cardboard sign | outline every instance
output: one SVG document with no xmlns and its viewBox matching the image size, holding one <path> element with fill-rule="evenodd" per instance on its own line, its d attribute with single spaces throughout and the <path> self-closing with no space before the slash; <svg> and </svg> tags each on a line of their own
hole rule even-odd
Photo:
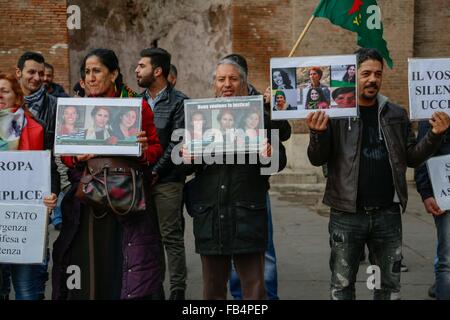
<svg viewBox="0 0 450 320">
<path fill-rule="evenodd" d="M 356 55 L 344 55 L 342 56 L 326 56 L 287 58 L 272 58 L 270 67 L 271 89 L 271 101 L 272 119 L 303 119 L 311 112 L 324 111 L 331 117 L 354 117 L 358 116 L 357 101 L 357 74 Z"/>
<path fill-rule="evenodd" d="M 433 113 L 437 111 L 443 111 L 450 114 L 450 58 L 443 58 L 439 59 L 408 59 L 408 68 L 410 115 L 410 120 L 417 120 L 430 119 Z"/>
<path fill-rule="evenodd" d="M 262 96 L 248 96 L 246 97 L 220 98 L 208 99 L 195 99 L 185 100 L 185 121 L 186 125 L 185 136 L 185 142 L 191 154 L 195 155 L 199 155 L 207 153 L 215 154 L 226 153 L 258 153 L 262 147 L 263 142 L 265 135 L 264 128 L 263 105 L 263 100 Z"/>
<path fill-rule="evenodd" d="M 51 187 L 50 176 L 50 151 L 12 151 L 10 152 L 1 152 L 0 169 L 0 203 L 35 204 L 42 205 L 43 197 L 50 194 Z"/>
<path fill-rule="evenodd" d="M 442 210 L 450 210 L 450 154 L 445 156 L 441 156 L 430 158 L 427 162 L 427 166 L 429 175 L 432 185 L 434 196 L 439 206 Z"/>
<path fill-rule="evenodd" d="M 55 154 L 63 154 L 72 155 L 83 154 L 106 155 L 117 155 L 140 156 L 140 145 L 137 141 L 136 133 L 141 132 L 141 118 L 142 98 L 131 98 L 127 99 L 109 98 L 58 98 L 57 114 L 55 140 Z"/>
<path fill-rule="evenodd" d="M 43 263 L 45 255 L 47 228 L 48 223 L 47 214 L 47 208 L 42 205 L 30 205 L 8 204 L 0 203 L 0 263 L 27 264 L 38 264 Z"/>
</svg>

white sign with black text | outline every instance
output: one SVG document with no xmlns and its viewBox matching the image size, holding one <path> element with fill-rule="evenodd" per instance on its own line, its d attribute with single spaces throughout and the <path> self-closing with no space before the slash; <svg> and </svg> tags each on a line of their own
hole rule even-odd
<svg viewBox="0 0 450 320">
<path fill-rule="evenodd" d="M 47 225 L 48 221 L 47 216 L 47 208 L 43 205 L 31 205 L 9 204 L 0 203 L 0 263 L 27 264 L 38 264 L 43 263 L 46 245 L 46 241 Z"/>
<path fill-rule="evenodd" d="M 50 194 L 51 187 L 50 176 L 50 151 L 7 151 L 1 152 L 0 169 L 0 203 L 37 204 L 43 204 L 43 197 Z"/>
<path fill-rule="evenodd" d="M 43 203 L 43 198 L 51 193 L 50 170 L 50 151 L 6 151 L 1 153 L 0 168 L 0 263 L 37 264 L 43 262 L 46 241 L 47 223 L 47 209 Z"/>
<path fill-rule="evenodd" d="M 441 156 L 430 158 L 427 162 L 428 171 L 432 185 L 434 195 L 437 203 L 442 210 L 450 210 L 450 154 L 445 156 Z"/>
<path fill-rule="evenodd" d="M 450 114 L 450 58 L 428 59 L 416 59 L 408 59 L 409 98 L 410 108 L 410 120 L 417 120 L 430 119 L 432 114 L 437 111 L 443 111 Z"/>
</svg>

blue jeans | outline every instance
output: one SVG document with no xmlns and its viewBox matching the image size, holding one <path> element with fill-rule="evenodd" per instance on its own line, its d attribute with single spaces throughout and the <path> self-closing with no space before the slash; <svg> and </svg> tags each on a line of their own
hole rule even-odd
<svg viewBox="0 0 450 320">
<path fill-rule="evenodd" d="M 275 250 L 273 240 L 273 228 L 271 210 L 271 206 L 269 194 L 267 193 L 266 197 L 267 201 L 268 221 L 268 245 L 265 254 L 264 277 L 267 296 L 269 300 L 278 300 L 279 298 L 277 292 L 278 283 L 277 280 L 277 271 Z M 242 293 L 240 281 L 236 271 L 232 263 L 232 270 L 230 280 L 229 282 L 230 292 L 234 299 L 238 300 L 242 300 Z"/>
<path fill-rule="evenodd" d="M 56 209 L 55 207 L 54 211 L 53 209 L 52 224 L 55 226 L 61 223 L 62 223 L 62 216 L 61 207 L 61 203 L 65 195 L 65 193 L 64 192 L 60 192 L 58 196 Z"/>
<path fill-rule="evenodd" d="M 380 289 L 374 289 L 374 300 L 391 300 L 400 299 L 400 275 L 402 239 L 401 215 L 399 209 L 392 208 L 384 210 L 367 213 L 363 212 L 353 213 L 345 213 L 331 209 L 329 227 L 331 254 L 330 258 L 331 280 L 331 299 L 338 300 L 348 300 L 356 298 L 355 291 L 356 276 L 359 268 L 360 260 L 366 244 L 369 250 L 369 261 L 380 268 Z"/>
<path fill-rule="evenodd" d="M 0 294 L 4 296 L 9 296 L 11 287 L 11 282 L 14 287 L 15 295 L 15 300 L 43 300 L 45 293 L 45 285 L 48 278 L 48 271 L 49 251 L 47 248 L 47 256 L 43 264 L 4 264 L 0 265 L 1 270 L 3 277 L 3 281 L 2 288 L 0 288 Z"/>
<path fill-rule="evenodd" d="M 437 250 L 437 255 L 438 257 L 436 265 L 435 263 L 436 285 L 436 298 L 442 300 L 450 300 L 450 211 L 448 211 L 442 215 L 434 217 L 437 230 L 438 241 Z"/>
</svg>

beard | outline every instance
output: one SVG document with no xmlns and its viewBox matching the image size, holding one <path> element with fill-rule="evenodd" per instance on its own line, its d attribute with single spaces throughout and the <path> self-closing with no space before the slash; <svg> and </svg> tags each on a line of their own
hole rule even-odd
<svg viewBox="0 0 450 320">
<path fill-rule="evenodd" d="M 139 86 L 143 88 L 149 88 L 156 80 L 156 79 L 153 74 L 150 74 L 150 75 L 143 77 L 137 80 Z"/>
</svg>

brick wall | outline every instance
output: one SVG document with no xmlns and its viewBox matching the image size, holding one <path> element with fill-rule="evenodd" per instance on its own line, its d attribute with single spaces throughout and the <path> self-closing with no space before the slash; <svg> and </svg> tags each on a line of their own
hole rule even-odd
<svg viewBox="0 0 450 320">
<path fill-rule="evenodd" d="M 4 0 L 0 0 L 0 24 L 1 28 L 0 57 L 0 70 L 4 72 L 10 71 L 14 71 L 18 59 L 24 51 L 37 51 L 44 55 L 46 61 L 54 66 L 55 70 L 55 82 L 62 84 L 66 90 L 69 88 L 69 69 L 68 40 L 66 24 L 67 19 L 66 6 L 66 0 L 22 0 L 18 1 Z"/>
</svg>

